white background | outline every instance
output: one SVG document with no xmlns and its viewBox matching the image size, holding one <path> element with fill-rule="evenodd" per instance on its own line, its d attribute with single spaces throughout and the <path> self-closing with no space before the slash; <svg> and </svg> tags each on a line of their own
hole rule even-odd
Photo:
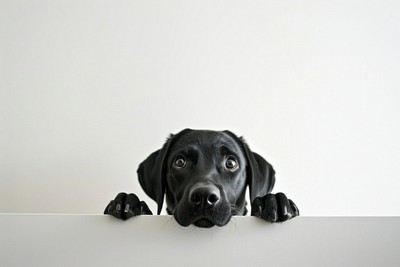
<svg viewBox="0 0 400 267">
<path fill-rule="evenodd" d="M 136 175 L 136 168 L 151 152 L 160 148 L 169 133 L 175 133 L 184 128 L 230 130 L 245 137 L 253 150 L 264 156 L 277 170 L 277 181 L 274 192 L 283 191 L 298 204 L 302 215 L 400 215 L 400 188 L 400 1 L 342 1 L 188 1 L 88 1 L 46 1 L 0 0 L 0 212 L 102 213 L 109 200 L 120 191 L 135 192 L 155 209 L 155 205 L 140 188 Z"/>
</svg>

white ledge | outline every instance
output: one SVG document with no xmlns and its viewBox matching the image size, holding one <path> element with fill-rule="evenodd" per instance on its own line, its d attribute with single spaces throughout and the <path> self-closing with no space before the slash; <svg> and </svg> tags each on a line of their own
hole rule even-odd
<svg viewBox="0 0 400 267">
<path fill-rule="evenodd" d="M 105 215 L 19 214 L 0 214 L 0 266 L 162 266 L 296 266 L 400 266 L 400 217 L 299 217 L 282 224 L 271 224 L 250 216 L 232 218 L 231 222 L 224 227 L 215 227 L 207 229 L 192 227 L 180 227 L 171 216 L 139 216 L 124 222 Z"/>
</svg>

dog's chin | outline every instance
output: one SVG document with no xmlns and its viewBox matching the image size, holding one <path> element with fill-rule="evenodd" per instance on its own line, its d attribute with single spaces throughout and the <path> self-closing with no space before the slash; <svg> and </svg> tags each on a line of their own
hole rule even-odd
<svg viewBox="0 0 400 267">
<path fill-rule="evenodd" d="M 205 228 L 209 228 L 215 226 L 215 223 L 206 218 L 200 218 L 198 219 L 192 223 L 194 225 L 198 227 Z"/>
<path fill-rule="evenodd" d="M 195 216 L 186 216 L 189 214 L 184 214 L 184 216 L 180 216 L 179 217 L 177 213 L 174 213 L 174 217 L 177 222 L 182 226 L 186 227 L 190 225 L 193 225 L 197 227 L 204 228 L 210 228 L 214 226 L 216 226 L 220 227 L 226 225 L 229 221 L 231 217 L 230 214 L 224 216 L 214 217 L 216 218 L 209 216 L 205 215 Z"/>
<path fill-rule="evenodd" d="M 210 228 L 214 226 L 220 227 L 225 225 L 231 220 L 232 214 L 229 203 L 221 205 L 213 209 L 197 209 L 183 202 L 174 209 L 173 214 L 176 221 L 182 226 L 186 227 L 192 225 L 202 228 Z"/>
</svg>

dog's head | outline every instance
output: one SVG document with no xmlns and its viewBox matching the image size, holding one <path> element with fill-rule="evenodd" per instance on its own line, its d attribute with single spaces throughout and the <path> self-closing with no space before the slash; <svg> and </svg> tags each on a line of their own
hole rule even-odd
<svg viewBox="0 0 400 267">
<path fill-rule="evenodd" d="M 246 203 L 245 199 L 246 187 L 249 186 L 250 192 L 250 200 L 253 201 L 256 197 L 265 195 L 272 190 L 275 180 L 274 171 L 271 165 L 259 155 L 251 151 L 243 139 L 228 131 L 215 131 L 186 129 L 175 135 L 171 135 L 161 149 L 154 152 L 139 166 L 138 173 L 140 183 L 145 192 L 158 203 L 158 214 L 160 214 L 165 195 L 168 213 L 173 214 L 178 223 L 185 227 L 191 224 L 201 227 L 222 226 L 228 223 L 232 215 L 243 215 L 246 211 Z"/>
</svg>

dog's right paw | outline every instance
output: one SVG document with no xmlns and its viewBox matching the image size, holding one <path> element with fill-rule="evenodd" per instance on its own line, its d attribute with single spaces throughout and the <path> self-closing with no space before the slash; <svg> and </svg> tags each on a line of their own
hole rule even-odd
<svg viewBox="0 0 400 267">
<path fill-rule="evenodd" d="M 152 215 L 152 212 L 144 201 L 140 201 L 138 197 L 134 194 L 119 193 L 107 206 L 104 211 L 104 214 L 108 214 L 113 216 L 119 219 L 126 220 L 132 217 L 139 215 Z"/>
</svg>

